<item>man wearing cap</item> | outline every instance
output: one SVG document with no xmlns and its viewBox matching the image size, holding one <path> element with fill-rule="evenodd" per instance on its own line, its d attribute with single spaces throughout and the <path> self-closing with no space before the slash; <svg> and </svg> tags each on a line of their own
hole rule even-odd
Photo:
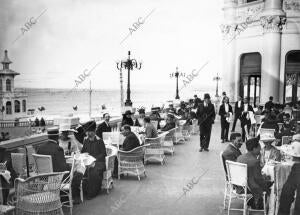
<svg viewBox="0 0 300 215">
<path fill-rule="evenodd" d="M 55 172 L 59 172 L 70 171 L 71 167 L 67 165 L 65 157 L 63 148 L 59 146 L 59 131 L 58 127 L 52 127 L 54 128 L 49 128 L 47 132 L 48 134 L 48 142 L 43 144 L 39 146 L 37 150 L 37 154 L 48 155 L 52 156 L 52 161 L 53 171 Z M 74 204 L 79 204 L 80 202 L 80 189 L 79 189 L 83 175 L 83 174 L 78 172 L 74 172 L 74 174 L 72 182 L 72 194 L 74 202 Z M 63 130 L 65 130 L 64 127 Z"/>
<path fill-rule="evenodd" d="M 237 162 L 247 164 L 248 186 L 250 190 L 254 197 L 254 201 L 252 205 L 251 205 L 253 209 L 261 209 L 263 206 L 262 198 L 263 194 L 264 191 L 268 191 L 270 186 L 273 184 L 268 182 L 263 178 L 261 171 L 261 168 L 259 159 L 257 157 L 259 156 L 261 148 L 258 138 L 253 138 L 246 141 L 246 147 L 248 152 L 239 156 L 237 159 Z"/>
<path fill-rule="evenodd" d="M 96 131 L 96 135 L 102 139 L 103 139 L 103 132 L 111 132 L 111 129 L 112 131 L 110 124 L 109 126 L 110 115 L 108 113 L 104 113 L 106 114 L 103 114 L 104 122 L 103 122 L 98 126 Z"/>
<path fill-rule="evenodd" d="M 101 187 L 103 176 L 103 172 L 104 172 L 106 168 L 105 164 L 106 150 L 103 140 L 97 136 L 96 135 L 95 131 L 96 129 L 96 125 L 95 121 L 91 121 L 87 123 L 86 131 L 87 135 L 84 139 L 83 143 L 83 147 L 81 151 L 81 153 L 87 153 L 95 158 L 96 160 L 93 166 L 89 167 L 85 173 L 87 177 L 87 182 L 84 187 L 87 193 L 87 198 L 90 199 L 94 197 L 98 194 L 101 189 Z"/>
<path fill-rule="evenodd" d="M 292 167 L 290 174 L 287 180 L 282 189 L 280 200 L 278 215 L 290 215 L 291 206 L 294 201 L 295 201 L 295 205 L 294 212 L 292 213 L 296 215 L 300 214 L 300 143 L 299 141 L 295 141 L 290 145 L 290 149 L 286 150 L 285 153 L 286 153 L 293 157 L 293 162 L 295 162 Z M 295 196 L 296 196 L 296 200 L 295 200 Z"/>
<path fill-rule="evenodd" d="M 53 169 L 54 172 L 61 172 L 68 171 L 69 169 L 67 165 L 65 157 L 63 148 L 59 146 L 59 128 L 57 127 L 52 127 L 54 128 L 50 128 L 47 130 L 48 136 L 49 141 L 39 146 L 37 150 L 37 154 L 47 155 L 51 155 L 52 159 Z"/>
<path fill-rule="evenodd" d="M 196 115 L 197 115 L 198 120 L 198 124 L 200 128 L 200 150 L 198 151 L 202 152 L 203 150 L 208 151 L 209 144 L 211 135 L 212 124 L 214 123 L 215 117 L 215 108 L 213 104 L 211 103 L 210 99 L 210 95 L 206 93 L 204 96 L 204 102 L 198 107 Z"/>
</svg>

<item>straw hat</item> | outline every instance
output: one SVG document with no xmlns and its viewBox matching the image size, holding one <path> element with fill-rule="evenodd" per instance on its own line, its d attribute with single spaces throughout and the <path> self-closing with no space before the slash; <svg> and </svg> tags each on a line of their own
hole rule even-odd
<svg viewBox="0 0 300 215">
<path fill-rule="evenodd" d="M 300 134 L 296 134 L 292 136 L 292 141 L 300 141 Z"/>
<path fill-rule="evenodd" d="M 285 147 L 280 147 L 280 150 L 289 155 L 293 157 L 300 157 L 300 141 L 294 141 L 290 144 L 292 145 L 288 145 Z"/>
<path fill-rule="evenodd" d="M 260 141 L 266 142 L 269 141 L 273 141 L 277 138 L 274 137 L 274 133 L 264 133 L 260 135 Z"/>
<path fill-rule="evenodd" d="M 77 132 L 76 130 L 72 129 L 71 128 L 70 124 L 62 124 L 60 125 L 59 126 L 59 131 L 60 133 L 64 131 L 68 131 Z"/>
</svg>

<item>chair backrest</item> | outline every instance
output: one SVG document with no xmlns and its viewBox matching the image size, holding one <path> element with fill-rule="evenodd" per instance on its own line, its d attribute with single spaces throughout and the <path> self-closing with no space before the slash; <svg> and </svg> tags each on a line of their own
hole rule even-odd
<svg viewBox="0 0 300 215">
<path fill-rule="evenodd" d="M 223 156 L 223 151 L 220 152 L 220 157 L 221 165 L 223 166 L 225 174 L 225 178 L 227 182 L 228 180 L 227 172 L 225 160 Z"/>
<path fill-rule="evenodd" d="M 173 128 L 173 129 L 168 130 L 166 134 L 165 139 L 170 139 L 171 137 L 171 140 L 174 136 L 176 129 L 177 128 Z"/>
<path fill-rule="evenodd" d="M 36 153 L 36 152 L 33 146 L 29 145 L 30 146 L 26 146 L 27 154 L 28 158 L 29 170 L 31 171 L 35 170 L 33 169 L 34 165 L 34 159 L 32 155 Z"/>
<path fill-rule="evenodd" d="M 147 144 L 148 145 L 149 143 L 148 149 L 149 148 L 153 148 L 162 147 L 163 141 L 165 137 L 165 135 L 159 135 L 158 137 L 154 138 L 145 138 L 145 144 Z"/>
<path fill-rule="evenodd" d="M 50 155 L 32 154 L 33 158 L 34 158 L 35 168 L 35 169 L 38 174 L 45 173 L 52 173 L 53 171 L 52 157 Z"/>
<path fill-rule="evenodd" d="M 270 134 L 274 135 L 275 131 L 275 129 L 271 129 L 261 128 L 260 131 L 260 135 L 267 134 L 265 133 Z"/>
<path fill-rule="evenodd" d="M 262 116 L 260 115 L 256 115 L 254 116 L 256 123 L 256 125 L 260 125 L 262 121 Z"/>
<path fill-rule="evenodd" d="M 26 175 L 27 168 L 26 167 L 26 155 L 22 153 L 11 153 L 12 165 L 13 168 L 17 174 L 21 177 L 25 175 Z"/>
<path fill-rule="evenodd" d="M 144 146 L 137 147 L 130 151 L 125 151 L 119 150 L 118 153 L 118 157 L 119 161 L 142 161 L 144 157 L 144 148 L 150 145 L 142 145 Z"/>
<path fill-rule="evenodd" d="M 112 145 L 114 145 L 118 147 L 120 146 L 118 145 L 122 145 L 122 144 L 124 140 L 124 139 L 123 135 L 119 132 L 103 132 L 103 140 L 106 140 L 110 138 L 112 141 Z"/>
<path fill-rule="evenodd" d="M 282 145 L 286 144 L 290 144 L 292 140 L 292 136 L 282 136 Z"/>
<path fill-rule="evenodd" d="M 114 167 L 114 166 L 116 155 L 108 155 L 110 156 L 106 156 L 105 160 L 106 158 L 106 170 L 111 170 L 113 173 Z"/>
<path fill-rule="evenodd" d="M 240 186 L 247 187 L 247 164 L 240 163 L 227 160 L 226 161 L 226 166 L 228 178 L 228 180 L 231 184 Z"/>
</svg>

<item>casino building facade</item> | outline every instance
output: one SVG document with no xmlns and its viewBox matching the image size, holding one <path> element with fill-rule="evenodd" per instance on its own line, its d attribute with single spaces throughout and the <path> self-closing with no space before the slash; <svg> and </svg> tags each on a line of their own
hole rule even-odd
<svg viewBox="0 0 300 215">
<path fill-rule="evenodd" d="M 223 91 L 226 91 L 232 101 L 236 100 L 238 95 L 250 98 L 251 103 L 256 106 L 261 103 L 268 101 L 269 96 L 274 96 L 274 102 L 286 103 L 300 101 L 300 0 L 224 0 L 223 11 L 224 17 L 224 21 L 221 27 L 224 38 L 223 51 L 223 77 L 222 81 Z"/>
</svg>

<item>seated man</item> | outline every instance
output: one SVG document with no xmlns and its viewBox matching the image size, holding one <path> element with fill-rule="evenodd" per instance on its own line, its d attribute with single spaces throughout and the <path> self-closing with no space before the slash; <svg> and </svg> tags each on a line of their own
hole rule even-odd
<svg viewBox="0 0 300 215">
<path fill-rule="evenodd" d="M 103 139 L 103 132 L 111 132 L 111 129 L 112 131 L 110 124 L 109 126 L 110 115 L 108 113 L 104 113 L 106 114 L 103 114 L 104 122 L 103 122 L 98 126 L 96 131 L 96 135 L 102 139 Z"/>
<path fill-rule="evenodd" d="M 125 151 L 130 151 L 135 148 L 140 146 L 140 143 L 138 138 L 132 131 L 131 133 L 131 129 L 129 125 L 124 125 L 122 128 L 122 133 L 125 137 L 125 139 L 123 143 L 122 150 Z"/>
<path fill-rule="evenodd" d="M 150 121 L 150 117 L 146 117 L 144 118 L 145 128 L 145 137 L 148 138 L 156 138 L 158 136 L 157 131 L 153 124 Z"/>
<path fill-rule="evenodd" d="M 90 199 L 94 197 L 98 194 L 101 189 L 102 181 L 103 177 L 103 173 L 106 169 L 105 160 L 106 155 L 107 157 L 106 150 L 103 140 L 98 137 L 95 132 L 96 128 L 96 124 L 95 121 L 89 121 L 86 130 L 87 136 L 84 140 L 83 143 L 83 147 L 81 151 L 81 153 L 87 153 L 95 158 L 96 160 L 93 166 L 89 167 L 86 171 L 85 174 L 87 177 L 87 182 L 84 187 L 87 194 L 87 198 Z"/>
<path fill-rule="evenodd" d="M 168 131 L 176 127 L 175 120 L 175 119 L 174 115 L 168 114 L 167 117 L 166 121 L 166 125 L 160 130 L 162 131 Z"/>
<path fill-rule="evenodd" d="M 59 131 L 57 127 L 52 127 L 54 128 L 49 128 L 48 131 L 47 130 L 49 141 L 39 146 L 37 150 L 37 154 L 47 155 L 51 155 L 52 159 L 53 172 L 57 172 L 70 171 L 71 167 L 67 165 L 65 157 L 63 148 L 60 147 L 58 142 L 59 136 Z M 80 202 L 80 189 L 79 189 L 81 181 L 83 176 L 82 173 L 76 172 L 74 172 L 74 174 L 72 184 L 72 195 L 74 200 L 74 204 L 79 204 Z"/>
<path fill-rule="evenodd" d="M 261 148 L 260 146 L 259 139 L 257 138 L 253 138 L 246 141 L 246 147 L 248 152 L 245 154 L 241 155 L 237 158 L 237 162 L 247 164 L 248 186 L 254 198 L 254 202 L 251 205 L 253 209 L 262 209 L 263 206 L 262 197 L 264 191 L 268 191 L 271 184 L 266 181 L 263 177 L 261 171 L 260 162 L 258 158 L 257 158 L 260 153 Z"/>
<path fill-rule="evenodd" d="M 227 160 L 234 161 L 234 163 L 241 154 L 240 149 L 240 148 L 242 145 L 242 135 L 240 133 L 234 132 L 235 133 L 231 133 L 230 138 L 231 144 L 230 142 L 224 151 L 222 155 L 222 156 L 225 162 Z"/>
</svg>

